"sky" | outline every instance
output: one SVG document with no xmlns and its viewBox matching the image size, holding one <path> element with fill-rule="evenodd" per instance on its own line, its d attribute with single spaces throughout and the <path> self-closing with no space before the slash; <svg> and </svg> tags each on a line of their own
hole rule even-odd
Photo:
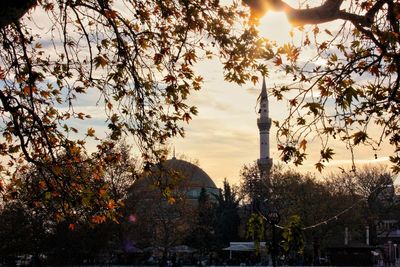
<svg viewBox="0 0 400 267">
<path fill-rule="evenodd" d="M 252 164 L 259 156 L 259 138 L 257 124 L 256 100 L 261 89 L 261 82 L 255 85 L 251 84 L 240 86 L 224 81 L 222 65 L 218 60 L 202 61 L 196 66 L 198 71 L 204 78 L 203 90 L 191 94 L 190 102 L 198 107 L 199 113 L 186 127 L 186 137 L 182 139 L 176 139 L 171 142 L 171 152 L 175 146 L 177 157 L 184 155 L 187 159 L 198 162 L 199 166 L 220 186 L 225 178 L 231 183 L 239 184 L 240 170 L 246 164 Z M 349 168 L 351 164 L 351 156 L 344 144 L 337 142 L 330 145 L 335 148 L 336 155 L 321 174 L 316 171 L 314 165 L 319 159 L 319 142 L 309 140 L 308 158 L 302 166 L 296 167 L 297 171 L 315 173 L 317 177 L 322 178 L 332 172 L 338 171 L 340 167 Z M 289 42 L 291 38 L 288 33 L 293 29 L 283 13 L 270 12 L 262 19 L 259 27 L 260 31 L 266 38 L 275 40 L 279 43 Z M 377 160 L 374 156 L 375 153 L 368 148 L 362 147 L 355 151 L 356 164 L 388 164 L 388 156 L 391 152 L 389 145 L 384 145 L 381 150 L 377 152 Z M 286 104 L 270 97 L 270 117 L 274 120 L 282 120 L 285 116 L 287 111 Z M 276 128 L 272 125 L 270 133 L 270 152 L 275 164 L 283 163 L 279 160 L 280 153 L 277 149 L 276 134 Z M 284 78 L 270 70 L 270 75 L 266 81 L 267 88 Z M 295 168 L 291 164 L 286 167 Z"/>
<path fill-rule="evenodd" d="M 198 62 L 196 66 L 197 73 L 203 76 L 204 82 L 202 90 L 192 93 L 189 97 L 189 104 L 197 106 L 199 113 L 189 124 L 185 125 L 186 133 L 185 138 L 175 138 L 170 141 L 169 146 L 171 153 L 175 149 L 177 158 L 183 157 L 189 161 L 196 162 L 213 180 L 219 188 L 225 178 L 231 183 L 239 184 L 240 171 L 244 165 L 253 163 L 259 158 L 259 135 L 256 122 L 257 118 L 256 101 L 261 89 L 261 84 L 246 84 L 242 86 L 224 81 L 222 64 L 216 59 Z M 264 37 L 276 41 L 281 44 L 292 41 L 289 32 L 293 30 L 283 13 L 269 12 L 261 21 L 259 28 Z M 97 106 L 93 95 L 90 91 L 88 95 L 81 95 L 79 101 L 79 111 L 92 115 L 93 119 L 82 122 L 75 122 L 77 128 L 86 129 L 90 124 L 100 135 L 106 131 L 104 108 Z M 321 177 L 333 171 L 337 171 L 339 167 L 349 167 L 351 162 L 351 155 L 344 145 L 338 142 L 331 145 L 336 151 L 335 159 L 329 163 L 325 171 L 317 176 Z M 388 146 L 384 145 L 381 151 L 377 152 L 378 159 L 374 159 L 375 152 L 362 148 L 356 151 L 356 163 L 388 163 L 388 156 L 392 152 Z M 319 142 L 309 141 L 308 157 L 302 166 L 296 167 L 297 172 L 316 172 L 314 165 L 319 159 Z M 274 120 L 281 120 L 285 117 L 287 110 L 286 104 L 270 97 L 270 117 Z M 277 150 L 276 137 L 276 129 L 273 125 L 270 132 L 270 154 L 275 164 L 281 163 L 279 160 L 280 154 Z M 271 87 L 275 83 L 283 81 L 285 77 L 280 76 L 271 69 L 270 74 L 266 81 L 267 87 Z M 46 20 L 43 14 L 38 14 L 37 22 L 39 27 L 45 27 Z M 89 144 L 93 149 L 96 144 Z"/>
</svg>

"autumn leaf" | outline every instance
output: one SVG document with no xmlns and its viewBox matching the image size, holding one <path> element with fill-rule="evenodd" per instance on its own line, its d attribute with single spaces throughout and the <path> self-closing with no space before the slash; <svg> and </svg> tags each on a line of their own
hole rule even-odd
<svg viewBox="0 0 400 267">
<path fill-rule="evenodd" d="M 253 76 L 252 75 L 251 80 L 253 83 L 254 84 L 256 84 L 258 81 L 258 76 Z"/>
<path fill-rule="evenodd" d="M 323 111 L 323 108 L 321 104 L 319 103 L 312 102 L 308 103 L 307 102 L 304 106 L 303 104 L 303 108 L 309 108 L 309 109 L 316 117 L 320 112 L 322 109 Z"/>
<path fill-rule="evenodd" d="M 82 120 L 86 119 L 85 118 L 85 114 L 81 112 L 80 111 L 77 115 L 78 118 Z"/>
<path fill-rule="evenodd" d="M 292 98 L 294 99 L 289 100 L 290 105 L 294 107 L 297 106 L 298 102 L 297 98 Z"/>
<path fill-rule="evenodd" d="M 302 148 L 304 152 L 306 149 L 307 144 L 307 140 L 304 139 L 300 142 L 299 147 L 301 150 Z"/>
<path fill-rule="evenodd" d="M 108 61 L 106 57 L 101 55 L 98 56 L 93 59 L 93 61 L 96 67 L 97 68 L 101 66 L 103 69 L 108 63 Z"/>
<path fill-rule="evenodd" d="M 109 200 L 107 206 L 108 209 L 111 210 L 115 209 L 116 205 L 114 200 Z"/>
<path fill-rule="evenodd" d="M 328 147 L 327 148 L 320 151 L 321 157 L 323 159 L 327 161 L 329 161 L 335 153 L 332 151 L 334 150 Z"/>
<path fill-rule="evenodd" d="M 117 17 L 118 13 L 114 10 L 105 10 L 104 13 L 105 17 L 109 18 L 110 19 L 115 19 Z"/>
<path fill-rule="evenodd" d="M 81 151 L 81 148 L 75 145 L 73 145 L 69 148 L 69 152 L 73 155 L 79 155 Z"/>
<path fill-rule="evenodd" d="M 94 215 L 96 216 L 92 216 L 91 221 L 93 223 L 98 224 L 102 223 L 106 221 L 106 217 L 103 215 Z"/>
<path fill-rule="evenodd" d="M 107 107 L 110 111 L 113 107 L 113 104 L 111 102 L 107 102 Z"/>
<path fill-rule="evenodd" d="M 107 190 L 102 188 L 99 190 L 99 195 L 103 197 L 107 195 Z"/>
<path fill-rule="evenodd" d="M 191 50 L 192 51 L 187 51 L 189 52 L 185 53 L 184 57 L 185 61 L 188 61 L 190 65 L 191 64 L 193 63 L 191 62 L 196 62 L 197 55 L 196 57 L 195 51 Z"/>
<path fill-rule="evenodd" d="M 332 31 L 330 31 L 327 29 L 323 30 L 326 31 L 324 32 L 331 36 L 333 36 L 331 32 Z"/>
<path fill-rule="evenodd" d="M 176 203 L 176 199 L 173 197 L 171 196 L 170 195 L 167 199 L 168 204 L 172 204 L 171 205 Z"/>
<path fill-rule="evenodd" d="M 176 81 L 176 77 L 172 75 L 169 75 L 165 76 L 163 80 L 167 83 L 174 82 Z"/>
<path fill-rule="evenodd" d="M 189 123 L 189 122 L 191 119 L 191 117 L 189 113 L 184 113 L 183 117 L 181 118 L 188 123 Z"/>
<path fill-rule="evenodd" d="M 35 86 L 31 86 L 28 85 L 24 86 L 23 90 L 24 94 L 25 95 L 27 96 L 37 92 L 37 88 Z"/>
<path fill-rule="evenodd" d="M 95 133 L 95 130 L 93 128 L 89 128 L 87 131 L 87 136 L 93 137 Z"/>
<path fill-rule="evenodd" d="M 276 59 L 274 61 L 275 65 L 278 66 L 282 65 L 282 60 L 280 56 L 276 57 Z"/>
<path fill-rule="evenodd" d="M 43 98 L 48 99 L 50 96 L 50 92 L 48 91 L 40 91 L 40 94 Z"/>
<path fill-rule="evenodd" d="M 351 136 L 353 139 L 354 146 L 355 145 L 357 145 L 361 143 L 365 142 L 368 137 L 368 136 L 365 132 L 361 131 L 360 131 L 356 133 Z"/>
<path fill-rule="evenodd" d="M 324 164 L 323 164 L 320 162 L 319 162 L 315 164 L 316 169 L 320 172 L 322 172 L 322 171 L 324 168 L 325 167 Z"/>
<path fill-rule="evenodd" d="M 12 135 L 8 132 L 3 132 L 3 136 L 9 144 L 10 143 L 11 143 L 13 139 L 12 140 Z"/>
<path fill-rule="evenodd" d="M 299 117 L 298 119 L 297 117 L 297 124 L 300 125 L 305 125 L 306 121 L 303 117 Z"/>
</svg>

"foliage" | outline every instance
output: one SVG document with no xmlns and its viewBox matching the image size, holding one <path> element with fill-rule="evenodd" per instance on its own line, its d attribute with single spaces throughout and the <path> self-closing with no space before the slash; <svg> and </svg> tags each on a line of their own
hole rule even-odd
<svg viewBox="0 0 400 267">
<path fill-rule="evenodd" d="M 132 156 L 132 146 L 128 145 L 126 140 L 122 140 L 118 142 L 113 141 L 108 143 L 108 147 L 106 152 L 109 159 L 115 159 L 109 161 L 104 171 L 104 175 L 105 179 L 109 186 L 108 190 L 111 197 L 117 203 L 126 200 L 130 189 L 132 185 L 138 178 L 141 171 L 141 167 L 142 163 L 137 157 Z"/>
<path fill-rule="evenodd" d="M 239 207 L 239 203 L 240 199 L 238 197 L 237 190 L 231 187 L 228 181 L 225 179 L 223 184 L 223 188 L 220 192 L 219 196 L 217 196 L 216 219 L 216 230 L 217 240 L 220 246 L 225 246 L 229 245 L 229 242 L 235 240 L 239 240 L 239 232 L 238 234 L 240 224 Z"/>
<path fill-rule="evenodd" d="M 256 163 L 252 163 L 254 164 L 244 165 L 240 172 L 240 189 L 239 194 L 241 199 L 243 199 L 245 203 L 251 205 L 251 210 L 259 212 L 261 209 L 267 208 L 262 205 L 268 202 L 270 197 L 269 190 L 269 186 L 270 180 L 266 177 L 261 175 L 258 167 Z M 273 173 L 277 166 L 273 166 L 272 171 Z"/>
<path fill-rule="evenodd" d="M 273 86 L 272 93 L 278 100 L 287 101 L 289 109 L 288 117 L 282 122 L 275 122 L 278 127 L 277 136 L 282 159 L 286 162 L 291 161 L 298 165 L 306 158 L 307 143 L 318 135 L 321 141 L 320 158 L 315 166 L 320 172 L 327 162 L 333 158 L 335 151 L 329 141 L 336 139 L 344 142 L 351 153 L 358 146 L 364 144 L 372 147 L 371 157 L 377 157 L 380 146 L 387 141 L 393 146 L 394 152 L 391 157 L 396 172 L 400 171 L 400 148 L 399 113 L 400 93 L 399 89 L 400 79 L 399 28 L 400 4 L 397 0 L 361 1 L 332 0 L 318 1 L 297 1 L 298 9 L 281 0 L 244 0 L 252 9 L 253 17 L 258 18 L 269 10 L 285 11 L 290 22 L 298 27 L 293 32 L 293 42 L 284 44 L 278 48 L 273 60 L 275 66 L 287 77 L 287 81 Z"/>
<path fill-rule="evenodd" d="M 205 255 L 215 247 L 216 243 L 215 223 L 216 217 L 216 213 L 215 204 L 211 201 L 210 196 L 205 189 L 206 188 L 201 188 L 200 194 L 198 198 L 197 212 L 192 231 L 189 236 L 187 240 L 188 244 L 190 244 L 195 248 L 199 249 L 201 255 Z"/>
<path fill-rule="evenodd" d="M 281 243 L 281 245 L 284 249 L 286 253 L 291 252 L 302 254 L 304 250 L 304 242 L 303 229 L 302 231 L 303 224 L 301 219 L 299 215 L 294 215 L 289 218 L 287 225 L 284 228 L 282 233 L 282 237 L 283 239 Z"/>
<path fill-rule="evenodd" d="M 378 244 L 377 236 L 389 229 L 378 229 L 379 224 L 385 220 L 399 218 L 398 208 L 399 204 L 398 196 L 395 195 L 395 191 L 393 183 L 394 179 L 393 173 L 388 170 L 387 166 L 369 166 L 367 165 L 356 172 L 346 171 L 331 177 L 329 183 L 332 190 L 339 190 L 345 194 L 350 195 L 349 199 L 354 199 L 353 203 L 352 216 L 353 222 L 348 224 L 355 228 L 361 226 L 363 233 L 365 226 L 369 226 L 370 234 L 370 244 Z M 397 225 L 392 226 L 397 228 Z"/>
<path fill-rule="evenodd" d="M 191 91 L 201 89 L 202 77 L 193 72 L 195 63 L 203 59 L 216 56 L 224 62 L 225 79 L 242 84 L 248 80 L 257 81 L 254 70 L 267 74 L 266 66 L 257 62 L 257 58 L 268 59 L 272 57 L 272 51 L 266 40 L 259 38 L 255 26 L 249 23 L 245 8 L 236 2 L 225 6 L 214 0 L 177 1 L 107 0 L 74 1 L 60 0 L 6 1 L 1 4 L 0 23 L 0 110 L 2 122 L 0 146 L 0 153 L 4 158 L 0 165 L 1 177 L 10 176 L 14 170 L 20 171 L 27 162 L 36 165 L 37 170 L 46 174 L 49 188 L 43 193 L 63 195 L 71 188 L 61 188 L 53 185 L 69 183 L 60 171 L 69 166 L 83 164 L 74 155 L 82 154 L 87 157 L 87 141 L 98 141 L 100 137 L 92 127 L 79 132 L 75 124 L 82 120 L 89 120 L 91 115 L 82 110 L 79 104 L 88 99 L 97 99 L 96 105 L 103 106 L 110 138 L 115 141 L 125 134 L 133 135 L 147 167 L 161 157 L 164 152 L 162 147 L 170 137 L 185 135 L 181 122 L 189 122 L 198 110 L 186 102 Z M 58 160 L 60 155 L 71 155 L 64 163 Z M 106 159 L 100 159 L 96 166 L 106 166 Z M 93 175 L 89 183 L 95 183 L 98 173 Z M 0 188 L 5 182 L 2 177 Z"/>
<path fill-rule="evenodd" d="M 48 215 L 38 210 L 29 208 L 19 201 L 8 202 L 0 211 L 0 222 L 2 226 L 0 230 L 0 238 L 3 240 L 0 246 L 0 257 L 4 258 L 7 256 L 29 254 L 36 255 L 48 249 L 49 247 L 48 239 L 51 232 L 48 230 L 52 228 L 52 224 L 49 220 Z"/>
<path fill-rule="evenodd" d="M 104 166 L 110 166 L 120 159 L 118 153 L 105 155 L 113 145 L 111 142 L 104 142 L 99 147 L 99 151 L 86 158 L 79 150 L 70 149 L 67 154 L 57 156 L 50 168 L 43 169 L 39 166 L 35 165 L 31 165 L 24 170 L 24 172 L 16 173 L 5 189 L 3 197 L 7 200 L 18 200 L 28 207 L 45 210 L 52 216 L 54 221 L 69 220 L 73 223 L 81 221 L 88 221 L 94 223 L 100 223 L 110 219 L 115 219 L 117 208 L 122 203 L 116 200 L 109 195 L 110 184 L 105 179 Z M 53 172 L 57 173 L 58 179 L 54 179 Z"/>
<path fill-rule="evenodd" d="M 264 239 L 265 231 L 265 222 L 264 218 L 261 214 L 257 213 L 252 213 L 248 221 L 247 222 L 247 230 L 246 234 L 247 238 L 251 238 L 254 242 L 255 243 L 256 251 L 259 252 L 260 248 L 260 242 Z"/>
<path fill-rule="evenodd" d="M 310 174 L 304 174 L 277 165 L 272 168 L 268 181 L 257 180 L 258 192 L 264 192 L 269 195 L 268 202 L 262 207 L 261 212 L 268 212 L 268 204 L 276 208 L 281 218 L 281 225 L 289 225 L 292 215 L 300 216 L 302 222 L 304 246 L 304 258 L 314 259 L 311 263 L 318 264 L 319 252 L 330 246 L 343 244 L 343 231 L 346 226 L 352 233 L 353 239 L 361 242 L 365 242 L 365 226 L 369 225 L 370 229 L 371 244 L 376 242 L 376 222 L 390 218 L 399 218 L 398 209 L 398 199 L 394 194 L 394 188 L 385 186 L 391 183 L 393 176 L 383 167 L 372 167 L 358 168 L 358 172 L 348 171 L 329 175 L 323 179 L 318 179 Z M 256 162 L 243 168 L 247 172 L 242 172 L 240 194 L 245 199 L 252 195 L 251 181 L 260 176 Z M 295 255 L 293 251 L 288 253 L 287 260 L 299 260 L 300 255 Z M 251 202 L 247 202 L 245 208 L 250 206 Z M 266 231 L 267 236 L 270 231 Z"/>
</svg>

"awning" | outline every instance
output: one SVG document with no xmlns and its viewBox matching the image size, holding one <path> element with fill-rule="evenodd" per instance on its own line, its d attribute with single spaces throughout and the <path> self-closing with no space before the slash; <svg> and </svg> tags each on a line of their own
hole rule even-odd
<svg viewBox="0 0 400 267">
<path fill-rule="evenodd" d="M 226 248 L 222 249 L 224 250 L 229 251 L 255 251 L 256 249 L 254 242 L 230 242 L 230 246 Z M 260 248 L 266 247 L 265 246 L 265 242 L 260 242 Z"/>
<path fill-rule="evenodd" d="M 197 251 L 197 250 L 186 245 L 177 245 L 179 246 L 172 247 L 171 250 L 172 252 L 181 253 L 192 253 Z"/>
</svg>

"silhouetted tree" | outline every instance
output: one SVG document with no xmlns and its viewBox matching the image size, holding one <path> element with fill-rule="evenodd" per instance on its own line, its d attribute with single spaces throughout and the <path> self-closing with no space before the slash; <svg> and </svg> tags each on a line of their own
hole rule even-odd
<svg viewBox="0 0 400 267">
<path fill-rule="evenodd" d="M 240 223 L 239 208 L 239 204 L 240 200 L 236 191 L 234 188 L 232 188 L 228 181 L 225 179 L 223 183 L 223 189 L 220 189 L 220 192 L 217 198 L 218 201 L 216 209 L 216 231 L 217 239 L 219 246 L 225 246 L 229 245 L 229 242 L 239 240 L 239 229 Z"/>
</svg>

